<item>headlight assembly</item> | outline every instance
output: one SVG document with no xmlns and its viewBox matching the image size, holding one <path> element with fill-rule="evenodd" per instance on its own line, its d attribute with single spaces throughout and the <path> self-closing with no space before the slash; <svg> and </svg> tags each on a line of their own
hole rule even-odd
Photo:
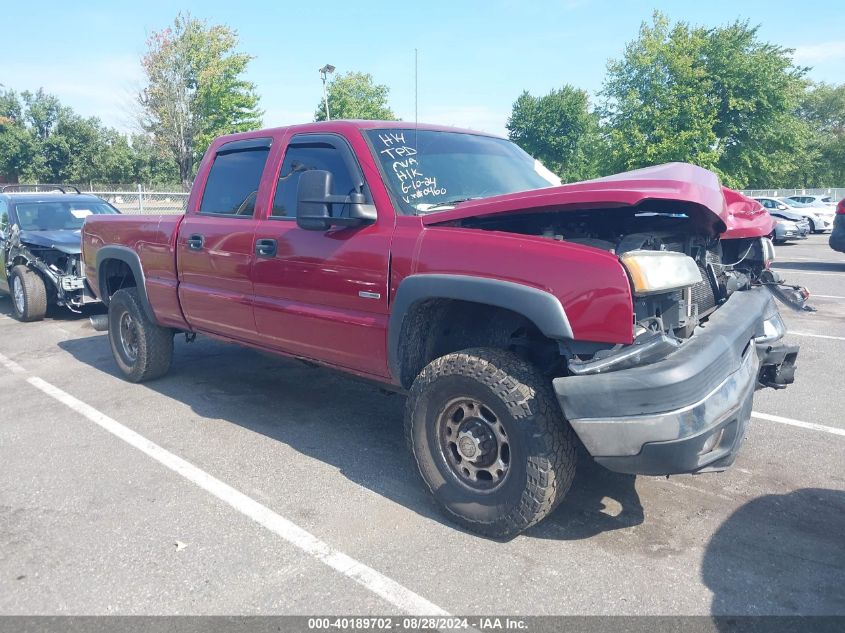
<svg viewBox="0 0 845 633">
<path fill-rule="evenodd" d="M 760 238 L 762 255 L 763 263 L 765 268 L 768 268 L 775 259 L 775 248 L 771 240 L 767 237 Z"/>
<path fill-rule="evenodd" d="M 627 270 L 632 281 L 635 295 L 647 295 L 675 290 L 694 285 L 702 281 L 701 273 L 695 261 L 690 257 L 681 253 L 664 251 L 632 250 L 623 254 L 620 259 Z"/>
</svg>

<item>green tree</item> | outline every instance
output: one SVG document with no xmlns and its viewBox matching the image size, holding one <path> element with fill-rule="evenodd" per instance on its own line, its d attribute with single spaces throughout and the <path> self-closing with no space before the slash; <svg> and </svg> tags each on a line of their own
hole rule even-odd
<svg viewBox="0 0 845 633">
<path fill-rule="evenodd" d="M 725 183 L 736 187 L 759 186 L 777 181 L 791 172 L 800 146 L 801 127 L 794 115 L 803 89 L 806 69 L 793 66 L 790 49 L 759 41 L 757 29 L 742 21 L 718 28 L 694 27 L 682 22 L 672 25 L 666 17 L 656 11 L 651 24 L 642 25 L 637 39 L 627 45 L 621 59 L 610 61 L 602 93 L 602 113 L 608 145 L 605 167 L 607 171 L 628 169 L 669 161 L 684 161 L 696 163 L 719 173 Z"/>
<path fill-rule="evenodd" d="M 809 86 L 798 109 L 798 116 L 803 126 L 804 147 L 803 152 L 805 159 L 801 166 L 802 181 L 797 186 L 808 187 L 839 186 L 845 182 L 845 84 L 833 85 L 821 83 Z"/>
<path fill-rule="evenodd" d="M 196 165 L 212 140 L 218 135 L 254 129 L 261 126 L 262 111 L 258 107 L 259 99 L 254 84 L 242 78 L 252 56 L 234 51 L 238 45 L 238 33 L 226 26 L 208 24 L 187 14 L 178 14 L 172 27 L 152 34 L 147 43 L 147 53 L 141 60 L 147 83 L 137 98 L 142 111 L 139 118 L 141 126 L 175 162 L 183 188 L 189 189 Z"/>
<path fill-rule="evenodd" d="M 22 107 L 19 99 L 14 90 L 0 90 L 0 122 L 5 123 L 22 123 Z M 3 84 L 0 84 L 1 89 Z"/>
<path fill-rule="evenodd" d="M 179 174 L 175 164 L 162 150 L 148 134 L 135 134 L 128 140 L 131 148 L 131 158 L 133 178 L 133 182 L 168 185 L 179 181 Z"/>
<path fill-rule="evenodd" d="M 598 126 L 595 114 L 590 111 L 588 94 L 583 90 L 567 85 L 542 97 L 534 97 L 526 91 L 521 94 L 514 104 L 506 126 L 509 138 L 520 146 L 567 182 L 591 178 L 597 175 L 596 152 Z"/>
<path fill-rule="evenodd" d="M 61 105 L 57 97 L 46 93 L 42 87 L 35 92 L 25 91 L 21 94 L 24 104 L 24 115 L 25 119 L 38 139 L 44 140 L 49 137 L 58 121 Z"/>
<path fill-rule="evenodd" d="M 389 89 L 386 85 L 375 84 L 373 78 L 370 74 L 358 72 L 349 72 L 331 79 L 327 85 L 329 112 L 332 119 L 396 120 L 397 118 L 387 104 Z M 322 98 L 315 111 L 315 121 L 326 121 L 325 105 Z"/>
<path fill-rule="evenodd" d="M 11 118 L 0 116 L 0 176 L 4 180 L 17 183 L 25 173 L 28 165 L 30 165 L 36 153 L 36 144 L 33 135 L 22 125 L 14 122 Z"/>
<path fill-rule="evenodd" d="M 70 108 L 62 105 L 57 98 L 40 90 L 33 92 L 16 93 L 10 90 L 0 90 L 0 178 L 14 182 L 60 182 L 81 184 L 130 183 L 164 184 L 171 185 L 180 181 L 174 162 L 168 160 L 148 135 L 136 135 L 130 138 L 114 129 L 106 127 L 95 117 L 86 118 L 78 115 Z"/>
<path fill-rule="evenodd" d="M 31 129 L 27 128 L 23 106 L 20 98 L 14 90 L 2 90 L 0 94 L 0 176 L 4 180 L 15 182 L 19 181 L 37 154 L 36 149 L 37 142 Z"/>
</svg>

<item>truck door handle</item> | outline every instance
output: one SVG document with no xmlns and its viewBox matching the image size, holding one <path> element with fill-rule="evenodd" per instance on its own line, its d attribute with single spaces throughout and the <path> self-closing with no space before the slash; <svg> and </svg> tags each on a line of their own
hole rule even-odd
<svg viewBox="0 0 845 633">
<path fill-rule="evenodd" d="M 201 250 L 204 245 L 204 236 L 197 234 L 193 234 L 187 239 L 187 243 L 188 247 L 192 250 Z"/>
<path fill-rule="evenodd" d="M 261 238 L 256 241 L 255 251 L 257 256 L 262 257 L 275 257 L 277 253 L 277 240 L 268 238 Z"/>
</svg>

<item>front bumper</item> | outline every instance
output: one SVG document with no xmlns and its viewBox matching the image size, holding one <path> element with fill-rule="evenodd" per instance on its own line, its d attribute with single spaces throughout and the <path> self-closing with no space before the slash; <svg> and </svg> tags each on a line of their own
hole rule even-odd
<svg viewBox="0 0 845 633">
<path fill-rule="evenodd" d="M 784 330 L 777 308 L 765 287 L 734 293 L 681 347 L 657 362 L 605 373 L 561 377 L 554 380 L 553 385 L 563 411 L 576 433 L 596 461 L 616 472 L 657 475 L 721 470 L 732 464 L 741 445 L 751 414 L 754 390 L 763 386 L 781 387 L 791 382 L 798 348 L 780 343 Z"/>
</svg>

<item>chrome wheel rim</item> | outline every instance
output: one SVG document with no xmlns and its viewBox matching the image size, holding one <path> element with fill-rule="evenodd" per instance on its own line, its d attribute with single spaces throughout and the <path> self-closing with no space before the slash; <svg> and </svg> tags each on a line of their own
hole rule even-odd
<svg viewBox="0 0 845 633">
<path fill-rule="evenodd" d="M 446 405 L 437 418 L 437 431 L 442 455 L 451 472 L 460 483 L 478 492 L 489 492 L 501 486 L 510 472 L 510 443 L 505 429 L 501 422 L 491 409 L 476 399 L 465 397 L 452 400 Z"/>
<path fill-rule="evenodd" d="M 22 283 L 19 276 L 15 275 L 12 282 L 13 292 L 13 298 L 17 312 L 23 315 L 25 308 L 25 297 Z"/>
<path fill-rule="evenodd" d="M 138 338 L 135 321 L 128 312 L 124 312 L 120 317 L 119 326 L 119 337 L 122 349 L 126 358 L 133 363 L 137 358 L 138 352 Z"/>
</svg>

